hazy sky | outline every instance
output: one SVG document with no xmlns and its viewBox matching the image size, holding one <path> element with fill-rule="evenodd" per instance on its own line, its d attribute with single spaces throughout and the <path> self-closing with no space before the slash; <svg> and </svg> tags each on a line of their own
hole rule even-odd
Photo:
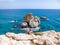
<svg viewBox="0 0 60 45">
<path fill-rule="evenodd" d="M 60 0 L 0 0 L 0 9 L 60 9 Z"/>
</svg>

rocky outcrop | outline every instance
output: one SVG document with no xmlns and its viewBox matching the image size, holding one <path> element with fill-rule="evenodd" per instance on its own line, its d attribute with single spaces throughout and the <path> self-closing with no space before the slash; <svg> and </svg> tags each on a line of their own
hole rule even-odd
<svg viewBox="0 0 60 45">
<path fill-rule="evenodd" d="M 60 32 L 55 32 L 54 30 L 50 30 L 52 31 L 41 32 L 39 36 L 38 34 L 37 36 L 33 34 L 32 35 L 24 34 L 20 34 L 11 33 L 9 32 L 5 34 L 7 35 L 0 35 L 0 45 L 31 45 L 30 40 L 31 42 L 31 39 L 33 44 L 42 45 L 60 45 Z"/>
<path fill-rule="evenodd" d="M 43 45 L 45 41 L 45 45 L 60 45 L 60 33 L 56 32 L 52 30 L 53 31 L 50 31 L 42 32 L 42 35 L 38 36 L 36 36 L 38 37 L 34 39 L 33 42 L 38 44 Z M 59 35 L 59 36 L 58 37 L 58 35 Z"/>
<path fill-rule="evenodd" d="M 5 36 L 0 36 L 0 45 L 30 45 L 30 41 L 28 40 L 20 41 L 22 40 L 18 41 L 11 38 L 9 38 Z"/>
<path fill-rule="evenodd" d="M 23 23 L 24 25 L 21 26 L 26 28 L 28 24 L 28 27 L 35 28 L 35 27 L 38 27 L 40 23 L 40 21 L 39 18 L 37 16 L 33 16 L 32 13 L 28 14 L 26 16 L 24 16 L 24 23 Z M 27 22 L 25 23 L 25 22 Z M 27 24 L 26 23 L 27 23 Z"/>
</svg>

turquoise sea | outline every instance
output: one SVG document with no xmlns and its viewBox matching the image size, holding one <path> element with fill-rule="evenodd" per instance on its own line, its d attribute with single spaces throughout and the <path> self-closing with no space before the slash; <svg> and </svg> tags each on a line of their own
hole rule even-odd
<svg viewBox="0 0 60 45">
<path fill-rule="evenodd" d="M 39 17 L 40 19 L 40 16 L 45 16 L 49 19 L 47 20 L 41 20 L 41 25 L 40 23 L 41 31 L 54 30 L 58 32 L 60 32 L 60 9 L 0 9 L 0 34 L 5 34 L 7 32 L 22 33 L 23 33 L 27 32 L 20 29 L 17 29 L 20 28 L 21 23 L 24 21 L 23 18 L 26 14 L 31 13 L 34 15 Z M 19 23 L 15 23 L 9 22 L 13 20 L 17 20 L 18 22 Z M 13 27 L 16 25 L 19 25 L 17 26 L 19 28 Z M 13 30 L 11 30 L 11 28 L 16 28 Z M 38 32 L 40 31 L 39 29 Z"/>
</svg>

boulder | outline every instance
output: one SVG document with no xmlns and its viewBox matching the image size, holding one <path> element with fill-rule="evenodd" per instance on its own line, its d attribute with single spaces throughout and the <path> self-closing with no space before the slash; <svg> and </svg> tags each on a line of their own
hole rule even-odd
<svg viewBox="0 0 60 45">
<path fill-rule="evenodd" d="M 22 28 L 27 28 L 28 26 L 27 22 L 23 22 L 25 23 L 22 23 Z"/>
</svg>

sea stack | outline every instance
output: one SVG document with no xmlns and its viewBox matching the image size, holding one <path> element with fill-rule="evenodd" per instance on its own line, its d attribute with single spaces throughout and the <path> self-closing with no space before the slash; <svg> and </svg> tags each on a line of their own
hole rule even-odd
<svg viewBox="0 0 60 45">
<path fill-rule="evenodd" d="M 30 13 L 25 16 L 24 17 L 24 22 L 23 23 L 27 25 L 23 25 L 21 26 L 26 28 L 27 26 L 33 28 L 35 28 L 39 26 L 40 22 L 39 18 L 37 16 L 33 16 L 33 15 L 34 14 Z"/>
</svg>

